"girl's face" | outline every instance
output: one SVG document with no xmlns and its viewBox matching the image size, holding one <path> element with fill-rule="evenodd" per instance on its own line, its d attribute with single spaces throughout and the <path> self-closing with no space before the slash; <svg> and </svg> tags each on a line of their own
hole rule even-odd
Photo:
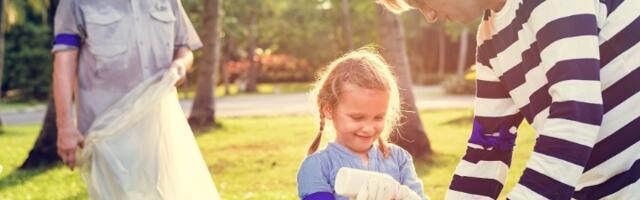
<svg viewBox="0 0 640 200">
<path fill-rule="evenodd" d="M 444 20 L 449 20 L 461 23 L 469 23 L 480 17 L 487 8 L 488 0 L 407 0 L 407 3 L 413 7 L 421 11 L 425 17 L 429 22 L 434 22 L 439 19 Z"/>
<path fill-rule="evenodd" d="M 374 142 L 380 135 L 385 126 L 385 117 L 389 100 L 389 93 L 383 90 L 369 89 L 359 87 L 345 82 L 342 89 L 342 93 L 335 108 L 323 111 L 326 117 L 331 120 L 336 131 L 336 142 L 348 148 L 352 151 L 358 154 L 366 154 Z"/>
</svg>

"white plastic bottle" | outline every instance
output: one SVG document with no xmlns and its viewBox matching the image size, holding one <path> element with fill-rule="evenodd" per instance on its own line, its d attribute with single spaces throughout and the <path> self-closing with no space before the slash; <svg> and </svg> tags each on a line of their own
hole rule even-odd
<svg viewBox="0 0 640 200">
<path fill-rule="evenodd" d="M 357 169 L 345 167 L 341 167 L 336 176 L 335 186 L 334 188 L 336 193 L 339 195 L 352 198 L 356 197 L 361 188 L 367 185 L 370 179 L 377 179 L 381 182 L 391 182 L 395 184 L 400 188 L 400 183 L 393 179 L 390 175 L 376 172 Z"/>
</svg>

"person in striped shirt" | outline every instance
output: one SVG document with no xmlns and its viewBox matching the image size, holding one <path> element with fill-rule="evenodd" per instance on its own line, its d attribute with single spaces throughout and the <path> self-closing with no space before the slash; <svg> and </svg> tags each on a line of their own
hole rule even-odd
<svg viewBox="0 0 640 200">
<path fill-rule="evenodd" d="M 518 183 L 508 195 L 507 199 L 640 199 L 640 86 L 640 0 L 393 0 L 378 0 L 385 6 L 396 13 L 413 8 L 420 10 L 430 22 L 444 18 L 460 22 L 469 22 L 485 14 L 477 33 L 477 87 L 473 126 L 466 153 L 457 167 L 447 194 L 447 199 L 497 199 L 503 187 L 511 161 L 518 126 L 526 119 L 536 131 L 537 137 L 533 152 Z"/>
</svg>

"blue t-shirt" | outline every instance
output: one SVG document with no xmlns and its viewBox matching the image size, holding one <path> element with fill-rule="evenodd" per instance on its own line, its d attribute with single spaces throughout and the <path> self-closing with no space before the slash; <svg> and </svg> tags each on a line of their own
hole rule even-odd
<svg viewBox="0 0 640 200">
<path fill-rule="evenodd" d="M 417 193 L 422 199 L 426 199 L 423 190 L 423 186 L 421 180 L 417 177 L 411 155 L 405 150 L 398 146 L 391 144 L 389 145 L 390 155 L 386 160 L 375 144 L 368 152 L 369 159 L 368 166 L 364 166 L 361 159 L 347 148 L 337 143 L 330 142 L 326 148 L 307 157 L 302 163 L 298 172 L 297 178 L 298 186 L 298 194 L 301 199 L 310 200 L 325 199 L 347 200 L 347 197 L 336 195 L 334 189 L 336 176 L 338 171 L 341 167 L 347 167 L 378 172 L 388 174 L 401 184 L 407 186 Z"/>
</svg>

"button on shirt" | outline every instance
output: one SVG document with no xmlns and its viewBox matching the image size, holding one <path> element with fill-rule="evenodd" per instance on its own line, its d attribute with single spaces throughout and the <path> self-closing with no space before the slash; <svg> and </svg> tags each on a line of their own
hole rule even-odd
<svg viewBox="0 0 640 200">
<path fill-rule="evenodd" d="M 77 122 L 79 130 L 83 133 L 87 131 L 94 119 L 111 105 L 143 80 L 169 67 L 172 61 L 174 52 L 178 47 L 184 46 L 194 50 L 203 46 L 195 30 L 179 0 L 61 0 L 55 16 L 55 39 L 52 52 L 74 49 L 79 49 L 78 70 Z"/>
<path fill-rule="evenodd" d="M 335 194 L 334 189 L 336 176 L 338 171 L 341 167 L 347 167 L 378 172 L 387 174 L 391 176 L 400 183 L 407 186 L 417 193 L 421 198 L 426 199 L 423 190 L 423 186 L 421 180 L 417 177 L 411 155 L 403 149 L 393 144 L 389 144 L 390 153 L 389 157 L 385 158 L 378 148 L 374 145 L 368 152 L 369 161 L 367 167 L 363 164 L 362 159 L 345 147 L 337 143 L 330 142 L 326 148 L 311 155 L 306 158 L 301 165 L 297 175 L 299 197 L 303 199 L 315 193 L 333 193 L 336 200 L 347 200 L 348 198 Z"/>
</svg>

